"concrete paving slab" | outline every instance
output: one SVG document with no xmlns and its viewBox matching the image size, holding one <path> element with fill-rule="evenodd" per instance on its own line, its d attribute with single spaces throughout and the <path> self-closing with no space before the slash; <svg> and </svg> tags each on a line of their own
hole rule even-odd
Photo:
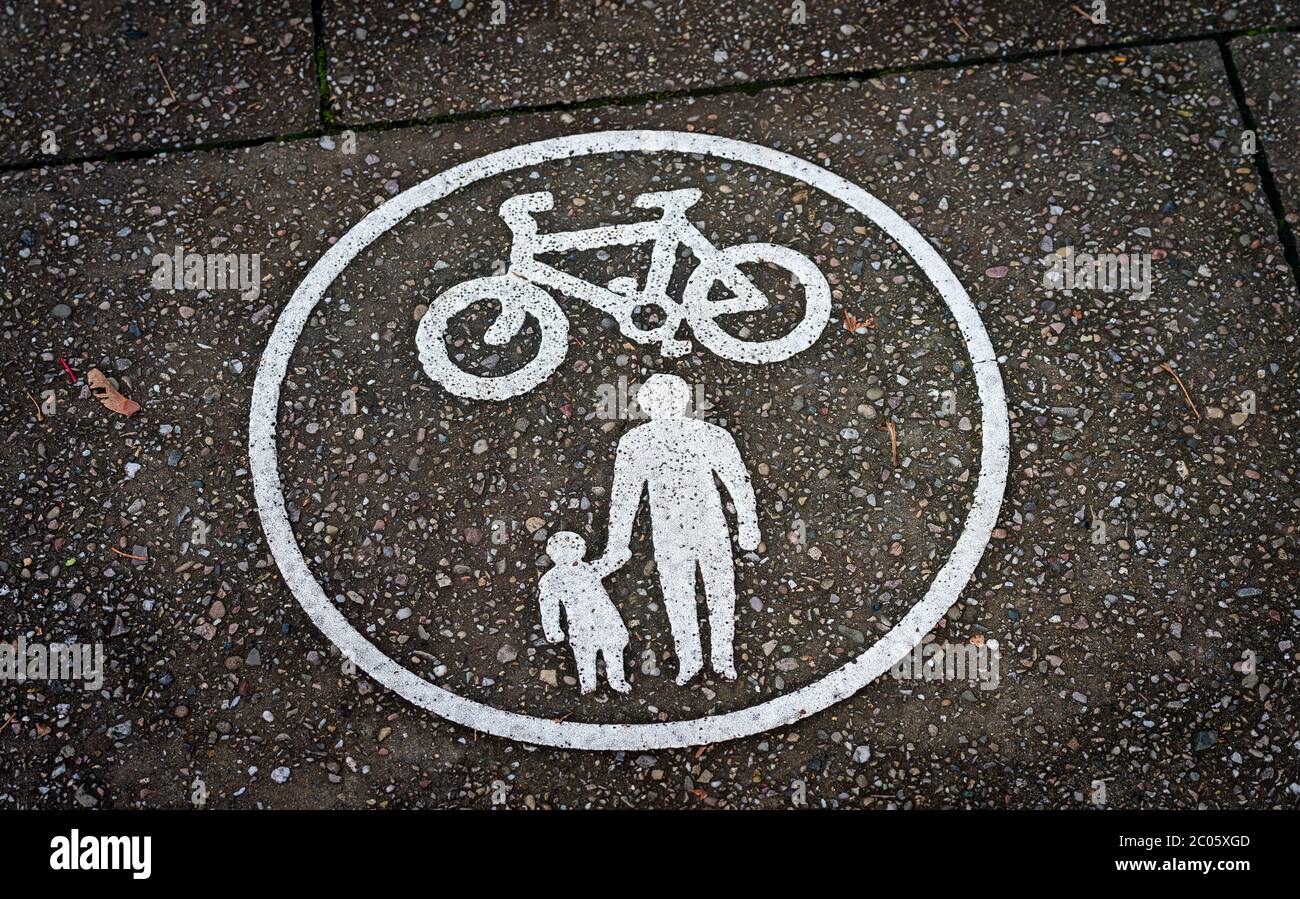
<svg viewBox="0 0 1300 899">
<path fill-rule="evenodd" d="M 319 89 L 316 81 L 311 6 L 306 0 L 272 0 L 264 3 L 218 2 L 203 4 L 156 2 L 123 5 L 95 2 L 75 5 L 22 3 L 0 9 L 0 164 L 52 158 L 71 159 L 114 152 L 241 139 L 296 132 L 318 125 Z"/>
<path fill-rule="evenodd" d="M 6 457 L 5 527 L 24 551 L 0 566 L 14 598 L 1 612 L 7 632 L 105 642 L 105 692 L 33 683 L 3 686 L 23 742 L 8 803 L 188 806 L 201 781 L 209 805 L 336 806 L 1224 806 L 1292 806 L 1296 605 L 1287 580 L 1295 544 L 1295 293 L 1255 171 L 1234 148 L 1240 125 L 1216 45 L 1197 44 L 813 86 L 358 135 L 355 155 L 335 139 L 10 174 L 0 180 L 6 443 L 26 450 Z M 614 753 L 538 748 L 477 733 L 422 711 L 352 668 L 309 621 L 273 564 L 253 502 L 246 442 L 254 377 L 274 324 L 309 268 L 361 217 L 442 170 L 527 141 L 630 127 L 717 134 L 790 153 L 861 185 L 919 230 L 964 284 L 993 342 L 1011 416 L 1011 479 L 993 538 L 973 581 L 931 636 L 938 645 L 1000 647 L 997 682 L 887 676 L 804 721 L 710 747 Z M 823 678 L 897 622 L 951 550 L 968 512 L 982 428 L 969 357 L 936 289 L 894 240 L 822 191 L 747 163 L 695 155 L 626 153 L 540 162 L 472 185 L 415 213 L 379 237 L 330 285 L 289 360 L 276 420 L 287 511 L 311 572 L 342 617 L 403 667 L 461 696 L 550 720 L 645 723 L 735 711 Z M 567 360 L 538 388 L 490 408 L 454 397 L 428 378 L 414 353 L 418 322 L 450 286 L 505 270 L 512 239 L 498 212 L 502 199 L 547 188 L 557 200 L 542 233 L 641 219 L 635 195 L 685 186 L 702 190 L 695 226 L 718 247 L 770 241 L 813 259 L 834 290 L 830 321 L 816 343 L 785 365 L 745 366 L 707 351 L 691 327 L 692 352 L 675 360 L 630 339 L 612 318 L 556 293 L 570 326 Z M 736 682 L 706 673 L 681 688 L 642 513 L 630 564 L 606 583 L 630 634 L 627 697 L 604 687 L 583 698 L 567 647 L 545 641 L 534 585 L 549 565 L 542 541 L 563 527 L 602 549 L 617 442 L 638 426 L 629 389 L 666 370 L 700 386 L 707 419 L 732 431 L 753 476 L 764 545 L 737 556 Z M 490 314 L 476 308 L 457 318 L 444 346 L 463 369 L 493 377 L 527 363 L 543 338 L 533 318 L 504 349 L 483 344 Z M 773 315 L 729 318 L 732 335 L 778 334 L 803 314 L 796 283 L 756 269 Z M 235 275 L 197 290 L 153 286 L 177 250 L 235 254 Z M 599 285 L 650 263 L 630 247 L 555 257 L 553 265 Z M 1151 254 L 1149 283 L 1087 283 L 1085 254 Z M 95 365 L 143 408 L 130 419 L 111 412 L 81 386 Z M 1044 258 L 1068 246 L 1072 289 L 1046 278 Z M 684 291 L 691 260 L 683 258 L 671 292 Z"/>
<path fill-rule="evenodd" d="M 436 2 L 355 4 L 327 2 L 323 8 L 328 54 L 328 77 L 335 114 L 341 122 L 353 124 L 672 91 L 1004 56 L 1298 23 L 1294 4 L 1266 0 L 1169 3 L 1162 0 L 1071 4 L 1051 0 L 964 4 L 901 2 L 846 3 L 823 0 L 726 0 L 704 3 L 694 0 L 518 3 L 457 0 L 451 3 Z"/>
<path fill-rule="evenodd" d="M 1231 42 L 1230 48 L 1246 94 L 1246 101 L 1259 128 L 1258 138 L 1262 145 L 1286 211 L 1286 219 L 1294 230 L 1300 225 L 1300 107 L 1295 98 L 1296 87 L 1300 82 L 1300 38 L 1290 33 L 1243 38 Z"/>
</svg>

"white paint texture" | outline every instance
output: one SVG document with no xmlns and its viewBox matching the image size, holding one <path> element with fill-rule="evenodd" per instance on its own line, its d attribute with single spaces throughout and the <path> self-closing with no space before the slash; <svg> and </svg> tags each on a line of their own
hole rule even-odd
<svg viewBox="0 0 1300 899">
<path fill-rule="evenodd" d="M 796 721 L 852 695 L 907 654 L 957 599 L 974 570 L 992 532 L 1004 492 L 1009 460 L 1007 407 L 992 345 L 971 301 L 954 274 L 924 238 L 902 218 L 860 187 L 808 161 L 754 144 L 705 134 L 646 130 L 584 133 L 521 145 L 457 165 L 398 195 L 365 217 L 326 252 L 301 283 L 278 320 L 258 368 L 251 405 L 249 450 L 258 510 L 270 548 L 292 593 L 319 629 L 371 677 L 413 703 L 474 730 L 530 743 L 589 749 L 632 750 L 696 745 L 738 738 Z M 893 238 L 926 274 L 950 310 L 966 343 L 980 403 L 982 443 L 979 476 L 968 518 L 953 550 L 920 599 L 889 632 L 854 659 L 817 681 L 748 708 L 704 718 L 637 724 L 598 723 L 537 717 L 487 706 L 442 689 L 395 662 L 365 638 L 330 601 L 312 575 L 295 540 L 286 512 L 278 471 L 276 431 L 280 389 L 294 347 L 309 316 L 336 276 L 369 244 L 413 212 L 471 183 L 520 168 L 563 158 L 611 153 L 691 153 L 754 165 L 802 181 L 858 211 Z M 690 325 L 704 343 L 698 322 Z"/>
</svg>

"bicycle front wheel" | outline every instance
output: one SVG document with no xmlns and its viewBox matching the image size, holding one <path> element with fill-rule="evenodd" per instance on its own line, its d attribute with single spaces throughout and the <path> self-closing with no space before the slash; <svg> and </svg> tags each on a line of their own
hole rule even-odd
<svg viewBox="0 0 1300 899">
<path fill-rule="evenodd" d="M 499 401 L 524 393 L 540 384 L 561 365 L 567 353 L 568 339 L 568 322 L 557 302 L 544 290 L 517 277 L 508 275 L 473 279 L 453 286 L 438 296 L 419 323 L 416 338 L 419 359 L 427 375 L 453 394 L 466 399 Z M 485 342 L 499 345 L 507 343 L 517 335 L 527 314 L 537 320 L 541 336 L 536 356 L 519 368 L 502 376 L 480 376 L 462 370 L 450 357 L 445 339 L 450 321 L 475 303 L 481 301 L 500 303 L 500 314 L 485 336 Z"/>
<path fill-rule="evenodd" d="M 784 360 L 812 346 L 821 335 L 829 319 L 831 308 L 830 287 L 818 267 L 804 255 L 790 248 L 774 244 L 746 243 L 723 248 L 714 259 L 701 263 L 692 273 L 684 290 L 683 303 L 690 328 L 704 346 L 722 358 L 749 363 L 770 363 Z M 798 323 L 786 335 L 766 340 L 747 340 L 729 333 L 718 322 L 718 316 L 760 310 L 768 306 L 767 300 L 737 266 L 748 263 L 765 263 L 785 269 L 804 289 L 804 312 Z M 713 301 L 708 298 L 713 285 L 720 282 L 734 295 L 730 300 Z"/>
</svg>

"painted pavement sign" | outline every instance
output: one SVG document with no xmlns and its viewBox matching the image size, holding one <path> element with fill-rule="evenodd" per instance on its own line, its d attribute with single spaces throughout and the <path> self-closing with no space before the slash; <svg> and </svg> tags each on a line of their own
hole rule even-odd
<svg viewBox="0 0 1300 899">
<path fill-rule="evenodd" d="M 695 132 L 630 130 L 579 134 L 515 146 L 453 167 L 390 199 L 355 225 L 311 269 L 280 316 L 256 374 L 249 443 L 259 515 L 285 582 L 313 621 L 350 662 L 415 704 L 478 731 L 535 744 L 594 749 L 638 749 L 702 744 L 754 734 L 817 712 L 856 692 L 906 657 L 959 598 L 992 533 L 1008 473 L 1008 415 L 994 351 L 974 306 L 951 270 L 916 229 L 866 191 L 824 168 L 769 147 Z M 363 488 L 394 526 L 375 571 L 320 570 L 330 532 L 303 500 L 282 491 L 281 446 L 332 452 L 325 432 L 302 434 L 292 411 L 281 421 L 281 382 L 309 372 L 291 365 L 305 351 L 324 390 L 362 382 L 376 399 L 358 412 L 354 397 L 339 426 L 382 429 L 394 453 L 408 453 L 407 476 Z M 397 265 L 410 272 L 395 295 L 353 302 L 374 269 Z M 821 243 L 830 230 L 844 229 L 872 262 L 845 267 Z M 920 528 L 906 500 L 917 486 L 940 510 Z M 637 388 L 634 400 L 609 407 L 596 399 L 612 379 Z M 433 481 L 449 502 L 432 505 L 403 489 Z M 413 342 L 393 341 L 394 321 L 419 318 Z M 806 463 L 818 473 L 787 480 Z M 899 454 L 900 441 L 928 451 Z M 504 677 L 486 668 L 515 662 Z"/>
</svg>

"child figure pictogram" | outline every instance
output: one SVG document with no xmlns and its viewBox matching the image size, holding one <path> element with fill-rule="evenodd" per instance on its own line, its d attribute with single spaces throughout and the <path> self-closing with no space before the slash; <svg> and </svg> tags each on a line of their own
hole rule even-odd
<svg viewBox="0 0 1300 899">
<path fill-rule="evenodd" d="M 618 566 L 603 558 L 584 562 L 587 547 L 582 537 L 573 532 L 558 531 L 548 539 L 546 550 L 555 566 L 540 578 L 539 599 L 544 632 L 548 642 L 557 643 L 567 638 L 574 655 L 581 693 L 586 694 L 595 690 L 597 679 L 597 654 L 604 658 L 606 678 L 611 688 L 620 693 L 627 693 L 631 689 L 624 677 L 623 653 L 630 636 L 617 609 L 600 581 Z M 561 628 L 561 609 L 566 620 L 567 630 Z"/>
</svg>

